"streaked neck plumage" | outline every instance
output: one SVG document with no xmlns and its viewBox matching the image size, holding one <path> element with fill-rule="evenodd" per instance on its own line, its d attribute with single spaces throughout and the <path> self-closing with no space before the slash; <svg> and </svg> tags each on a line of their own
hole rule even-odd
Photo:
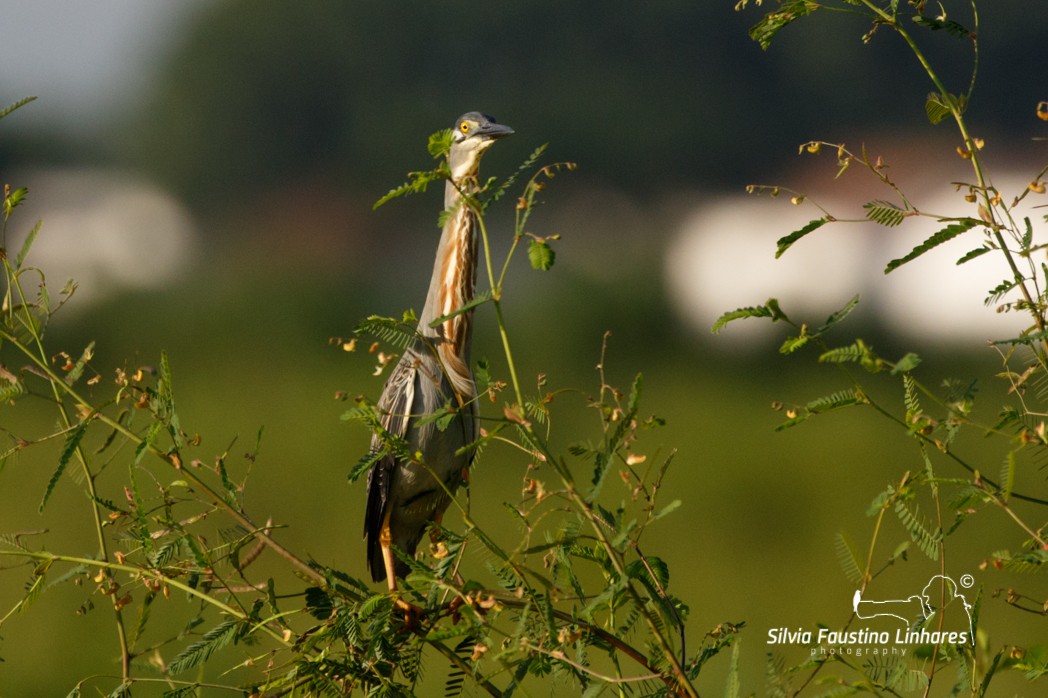
<svg viewBox="0 0 1048 698">
<path fill-rule="evenodd" d="M 473 172 L 447 182 L 445 196 L 445 209 L 447 217 L 439 243 L 429 290 L 419 323 L 419 332 L 434 345 L 448 377 L 460 399 L 470 400 L 474 395 L 475 388 L 470 367 L 470 351 L 472 327 L 472 310 L 447 319 L 435 328 L 429 326 L 434 320 L 456 312 L 473 299 L 476 280 L 477 248 L 477 221 L 473 209 L 462 200 L 462 192 L 471 193 L 477 189 L 475 168 Z"/>
</svg>

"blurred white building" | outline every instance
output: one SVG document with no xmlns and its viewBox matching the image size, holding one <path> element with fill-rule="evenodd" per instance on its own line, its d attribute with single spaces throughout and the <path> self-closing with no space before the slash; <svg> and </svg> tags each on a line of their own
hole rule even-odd
<svg viewBox="0 0 1048 698">
<path fill-rule="evenodd" d="M 910 217 L 894 228 L 867 222 L 826 224 L 800 240 L 776 260 L 776 241 L 823 214 L 807 201 L 793 206 L 787 193 L 775 197 L 742 194 L 704 202 L 682 220 L 666 251 L 665 268 L 669 293 L 684 323 L 704 333 L 723 312 L 760 304 L 775 296 L 792 319 L 818 324 L 858 292 L 867 313 L 871 308 L 885 325 L 905 337 L 930 341 L 961 339 L 972 341 L 1010 338 L 1029 324 L 1020 315 L 997 313 L 996 306 L 983 303 L 989 292 L 1011 274 L 1002 256 L 991 252 L 958 267 L 957 260 L 984 241 L 984 229 L 978 226 L 886 275 L 887 262 L 902 256 L 947 224 L 925 217 Z M 924 211 L 945 215 L 977 217 L 976 205 L 963 200 L 965 192 L 950 188 L 928 193 L 913 203 Z M 735 349 L 742 340 L 784 332 L 767 321 L 749 319 L 730 323 L 717 341 Z M 820 199 L 820 203 L 837 217 L 863 218 L 863 212 L 852 198 L 849 202 Z M 1025 189 L 1030 179 L 1011 175 L 996 185 L 1008 201 Z M 1028 207 L 1026 214 L 1038 223 L 1042 216 Z"/>
<path fill-rule="evenodd" d="M 121 173 L 102 170 L 49 170 L 29 173 L 12 186 L 28 186 L 27 199 L 17 210 L 9 229 L 9 247 L 16 252 L 37 220 L 42 223 L 25 264 L 43 270 L 53 297 L 71 279 L 77 283 L 77 307 L 121 291 L 157 289 L 173 283 L 186 269 L 191 260 L 196 236 L 193 221 L 185 208 L 168 194 L 140 180 Z"/>
</svg>

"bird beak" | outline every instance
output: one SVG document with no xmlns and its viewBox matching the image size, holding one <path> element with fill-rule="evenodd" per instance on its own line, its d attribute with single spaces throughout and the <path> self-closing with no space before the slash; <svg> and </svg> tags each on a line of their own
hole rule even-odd
<svg viewBox="0 0 1048 698">
<path fill-rule="evenodd" d="M 475 133 L 486 140 L 493 140 L 514 134 L 514 130 L 508 126 L 501 124 L 490 122 L 481 126 Z"/>
</svg>

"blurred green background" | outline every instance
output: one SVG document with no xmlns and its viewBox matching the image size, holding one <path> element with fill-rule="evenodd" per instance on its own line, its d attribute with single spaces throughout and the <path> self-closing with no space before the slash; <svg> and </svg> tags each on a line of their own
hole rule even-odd
<svg viewBox="0 0 1048 698">
<path fill-rule="evenodd" d="M 925 80 L 900 42 L 885 32 L 863 46 L 865 27 L 840 16 L 816 17 L 786 31 L 766 54 L 745 36 L 758 13 L 734 13 L 732 3 L 533 2 L 509 6 L 458 2 L 260 3 L 234 0 L 177 4 L 105 2 L 71 10 L 58 2 L 0 3 L 0 103 L 37 93 L 41 99 L 4 120 L 0 134 L 0 177 L 31 192 L 8 233 L 14 240 L 43 218 L 37 262 L 60 287 L 67 267 L 82 286 L 52 327 L 51 346 L 74 354 L 94 339 L 98 372 L 156 364 L 161 350 L 170 354 L 182 424 L 203 436 L 202 454 L 229 451 L 242 474 L 260 426 L 265 433 L 247 485 L 247 511 L 286 526 L 279 536 L 292 549 L 363 576 L 362 483 L 346 484 L 346 473 L 368 444 L 364 429 L 342 424 L 336 393 L 378 395 L 371 357 L 330 347 L 328 337 L 347 336 L 361 317 L 420 308 L 429 276 L 441 195 L 433 191 L 372 211 L 371 204 L 412 170 L 428 166 L 424 138 L 471 108 L 493 113 L 518 131 L 485 158 L 485 174 L 505 176 L 537 145 L 549 141 L 549 158 L 578 162 L 578 171 L 554 180 L 533 223 L 536 234 L 561 234 L 554 270 L 534 273 L 519 259 L 509 285 L 506 313 L 526 385 L 543 371 L 552 386 L 596 392 L 601 336 L 609 330 L 609 380 L 625 389 L 636 372 L 645 373 L 643 412 L 665 417 L 668 425 L 646 437 L 649 452 L 679 450 L 666 487 L 685 505 L 654 528 L 646 550 L 671 562 L 673 592 L 690 605 L 690 647 L 719 622 L 743 622 L 743 689 L 762 692 L 768 628 L 843 624 L 854 590 L 838 569 L 832 536 L 844 530 L 864 548 L 873 526 L 865 507 L 885 486 L 922 465 L 913 442 L 870 411 L 853 410 L 777 434 L 773 400 L 801 403 L 847 385 L 841 375 L 806 356 L 783 358 L 776 351 L 781 334 L 707 336 L 716 313 L 695 311 L 666 278 L 667 255 L 686 215 L 713 201 L 729 201 L 749 182 L 800 179 L 830 190 L 833 164 L 824 162 L 816 180 L 796 162 L 796 145 L 814 138 L 949 155 L 955 142 L 924 119 Z M 61 586 L 0 628 L 0 696 L 64 695 L 84 675 L 117 672 L 110 614 L 99 609 L 78 615 L 90 592 Z M 1003 166 L 1044 152 L 1033 106 L 1048 93 L 1028 62 L 1042 42 L 1048 6 L 1000 0 L 983 6 L 980 80 L 969 115 Z M 993 378 L 1001 359 L 964 331 L 915 339 L 894 331 L 911 306 L 863 306 L 836 337 L 861 335 L 890 357 L 915 349 L 927 360 L 919 377 L 932 386 L 946 376 L 980 380 L 978 416 L 991 423 L 1005 395 Z M 74 554 L 93 554 L 86 502 L 73 482 L 62 482 L 44 517 L 35 511 L 54 466 L 55 448 L 33 448 L 10 460 L 0 475 L 0 533 L 49 528 L 39 543 Z M 1044 619 L 1012 609 L 990 592 L 1012 586 L 1043 596 L 1044 583 L 979 567 L 997 548 L 1017 548 L 1022 536 L 1003 513 L 985 512 L 955 535 L 947 565 L 952 574 L 972 573 L 985 596 L 981 623 L 995 642 L 1044 642 Z M 523 463 L 493 448 L 476 468 L 471 496 L 478 518 L 508 537 L 515 532 L 499 503 L 516 500 Z M 52 426 L 43 405 L 0 406 L 0 438 L 39 436 Z M 555 405 L 554 427 L 563 443 L 595 437 L 597 420 L 568 397 Z M 924 36 L 955 90 L 966 86 L 969 52 L 964 42 Z M 939 568 L 915 551 L 878 591 L 911 593 Z M 823 287 L 811 276 L 817 322 L 859 288 Z M 0 611 L 16 604 L 29 571 L 0 569 Z M 474 352 L 502 368 L 491 318 L 481 313 Z M 750 259 L 728 253 L 718 294 L 754 273 Z M 964 445 L 996 475 L 1004 450 L 973 435 Z M 719 695 L 728 661 L 725 656 L 712 663 L 699 685 Z M 1043 497 L 1045 472 L 1025 463 L 1020 485 Z M 895 384 L 870 380 L 870 389 L 886 400 L 900 400 Z M 874 275 L 891 255 L 867 240 Z M 906 535 L 892 518 L 881 555 Z M 721 311 L 766 300 L 727 294 Z M 119 457 L 105 477 L 113 488 L 127 473 Z M 495 235 L 508 229 L 509 210 L 492 213 Z M 1022 681 L 995 695 L 1034 694 Z M 126 216 L 132 195 L 143 201 L 140 218 Z M 794 228 L 763 230 L 770 241 Z"/>
</svg>

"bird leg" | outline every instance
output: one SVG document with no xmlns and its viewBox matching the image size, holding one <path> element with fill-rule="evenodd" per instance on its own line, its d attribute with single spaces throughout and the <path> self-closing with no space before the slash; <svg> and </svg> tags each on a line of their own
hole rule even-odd
<svg viewBox="0 0 1048 698">
<path fill-rule="evenodd" d="M 389 591 L 391 595 L 395 595 L 397 590 L 393 551 L 392 550 L 392 538 L 390 528 L 390 520 L 391 512 L 387 512 L 379 532 L 379 543 L 386 572 Z M 418 627 L 422 609 L 396 595 L 394 601 L 395 605 L 403 611 L 405 627 L 411 629 Z"/>
<path fill-rule="evenodd" d="M 379 543 L 386 573 L 389 592 L 394 593 L 397 589 L 394 567 L 394 555 L 392 549 L 392 538 L 390 528 L 390 520 L 391 512 L 387 512 L 379 531 Z"/>
</svg>

